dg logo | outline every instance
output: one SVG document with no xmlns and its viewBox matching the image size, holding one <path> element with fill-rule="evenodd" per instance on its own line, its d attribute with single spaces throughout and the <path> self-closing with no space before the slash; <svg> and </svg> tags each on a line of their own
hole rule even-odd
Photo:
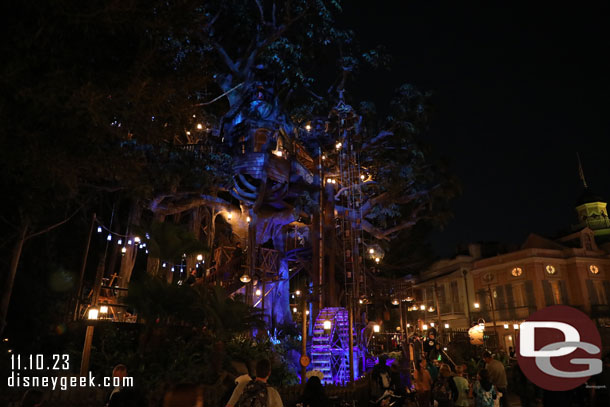
<svg viewBox="0 0 610 407">
<path fill-rule="evenodd" d="M 554 391 L 562 391 L 574 389 L 587 381 L 592 376 L 602 372 L 601 352 L 602 346 L 600 335 L 595 325 L 587 315 L 572 307 L 560 305 L 554 305 L 535 312 L 520 327 L 517 344 L 517 359 L 521 369 L 528 379 L 541 388 Z"/>
</svg>

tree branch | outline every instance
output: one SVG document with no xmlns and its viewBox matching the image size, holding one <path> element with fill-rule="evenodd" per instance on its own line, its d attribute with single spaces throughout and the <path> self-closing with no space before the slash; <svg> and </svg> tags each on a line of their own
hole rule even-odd
<svg viewBox="0 0 610 407">
<path fill-rule="evenodd" d="M 364 150 L 371 147 L 372 145 L 377 143 L 384 139 L 385 138 L 394 135 L 394 131 L 381 131 L 380 133 L 368 142 L 363 144 L 362 149 Z"/>
<path fill-rule="evenodd" d="M 29 239 L 48 232 L 64 224 L 74 217 L 82 208 L 82 206 L 80 206 L 76 211 L 69 216 L 63 220 L 44 229 L 37 232 L 31 234 L 25 237 L 24 240 L 28 240 Z"/>
<path fill-rule="evenodd" d="M 229 202 L 217 197 L 206 195 L 201 195 L 193 196 L 183 201 L 178 202 L 174 201 L 163 204 L 164 199 L 169 197 L 180 198 L 180 196 L 172 195 L 163 195 L 157 197 L 151 201 L 149 208 L 153 213 L 166 216 L 181 213 L 200 206 L 204 206 L 219 210 L 229 210 L 232 206 Z M 184 196 L 188 194 L 181 194 Z"/>
<path fill-rule="evenodd" d="M 233 74 L 239 74 L 238 68 L 237 67 L 235 63 L 230 57 L 223 47 L 218 43 L 217 42 L 213 42 L 214 47 L 221 56 L 225 63 L 229 69 Z"/>
</svg>

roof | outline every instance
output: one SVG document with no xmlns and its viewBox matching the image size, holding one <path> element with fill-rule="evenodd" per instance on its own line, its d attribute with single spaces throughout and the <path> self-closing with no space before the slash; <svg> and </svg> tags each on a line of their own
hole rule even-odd
<svg viewBox="0 0 610 407">
<path fill-rule="evenodd" d="M 600 196 L 592 192 L 589 188 L 585 188 L 583 192 L 579 198 L 576 203 L 577 206 L 582 205 L 587 203 L 600 202 L 606 202 L 606 200 Z"/>
</svg>

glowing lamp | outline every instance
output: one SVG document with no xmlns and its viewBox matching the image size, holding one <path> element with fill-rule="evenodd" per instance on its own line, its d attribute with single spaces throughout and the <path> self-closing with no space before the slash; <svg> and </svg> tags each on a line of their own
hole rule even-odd
<svg viewBox="0 0 610 407">
<path fill-rule="evenodd" d="M 88 310 L 88 319 L 91 320 L 97 320 L 98 318 L 98 314 L 99 312 L 97 308 L 92 308 Z"/>
<path fill-rule="evenodd" d="M 190 131 L 186 131 L 186 133 L 187 136 L 192 134 L 191 133 Z"/>
<path fill-rule="evenodd" d="M 100 313 L 103 314 L 107 314 L 108 312 L 108 306 L 103 305 L 101 306 L 100 307 Z"/>
<path fill-rule="evenodd" d="M 363 180 L 365 179 L 365 175 L 361 175 L 360 177 L 362 181 Z"/>
<path fill-rule="evenodd" d="M 312 127 L 311 126 L 310 124 L 306 124 L 305 127 L 306 131 L 310 131 Z"/>
<path fill-rule="evenodd" d="M 359 304 L 363 304 L 365 302 L 361 299 L 359 299 Z"/>
<path fill-rule="evenodd" d="M 475 309 L 479 309 L 480 308 L 480 304 L 478 303 L 474 303 L 474 307 Z"/>
<path fill-rule="evenodd" d="M 516 331 L 517 330 L 519 329 L 519 324 L 514 324 L 513 327 Z"/>
<path fill-rule="evenodd" d="M 197 260 L 197 261 L 201 262 L 203 260 L 203 256 L 202 254 L 198 254 L 196 258 Z"/>
<path fill-rule="evenodd" d="M 446 350 L 449 348 L 445 347 L 443 349 L 444 351 L 448 351 Z"/>
<path fill-rule="evenodd" d="M 378 257 L 376 257 L 375 260 L 376 263 L 379 263 L 380 262 L 380 258 Z"/>
<path fill-rule="evenodd" d="M 396 328 L 397 331 L 401 331 L 401 327 L 399 326 L 397 327 Z"/>
<path fill-rule="evenodd" d="M 435 308 L 431 306 L 432 307 L 429 307 L 428 311 L 430 312 L 434 312 L 435 310 Z"/>
<path fill-rule="evenodd" d="M 255 292 L 256 296 L 261 296 L 262 293 L 260 289 L 257 289 Z"/>
<path fill-rule="evenodd" d="M 173 267 L 171 267 L 171 271 L 174 272 L 175 270 L 175 268 Z"/>
<path fill-rule="evenodd" d="M 118 245 L 121 245 L 122 243 L 122 239 L 119 239 L 117 242 Z"/>
<path fill-rule="evenodd" d="M 112 240 L 112 236 L 113 235 L 109 234 L 107 236 L 107 241 L 111 241 Z"/>
<path fill-rule="evenodd" d="M 420 307 L 420 310 L 425 311 L 426 307 L 426 306 L 422 304 Z"/>
<path fill-rule="evenodd" d="M 375 254 L 373 253 L 375 252 L 373 248 L 371 248 L 370 250 L 369 248 L 369 253 L 371 254 Z"/>
<path fill-rule="evenodd" d="M 283 154 L 281 150 L 277 150 L 272 153 L 278 157 L 282 157 Z"/>
<path fill-rule="evenodd" d="M 297 312 L 297 308 L 295 307 L 293 307 L 293 313 L 296 313 Z"/>
<path fill-rule="evenodd" d="M 410 326 L 410 323 L 407 323 L 406 327 L 407 325 L 407 328 L 410 328 L 411 324 Z"/>
<path fill-rule="evenodd" d="M 507 324 L 505 324 L 503 325 L 505 329 L 508 329 L 509 327 L 509 325 Z"/>
<path fill-rule="evenodd" d="M 322 155 L 322 160 L 325 160 L 326 158 L 326 156 L 324 155 Z"/>
<path fill-rule="evenodd" d="M 336 184 L 336 180 L 334 179 L 332 179 L 332 184 Z"/>
<path fill-rule="evenodd" d="M 137 236 L 135 237 L 134 238 L 134 242 L 136 243 L 140 243 L 141 241 L 141 239 Z"/>
<path fill-rule="evenodd" d="M 247 274 L 245 274 L 240 277 L 240 281 L 245 284 L 249 283 L 251 281 L 251 277 Z"/>
<path fill-rule="evenodd" d="M 166 267 L 166 263 L 164 261 L 162 264 L 163 269 L 164 268 Z"/>
<path fill-rule="evenodd" d="M 295 294 L 298 296 L 302 295 L 301 294 L 301 291 L 300 290 L 296 290 Z"/>
<path fill-rule="evenodd" d="M 203 128 L 203 125 L 200 123 L 197 124 L 197 129 L 200 130 L 204 129 Z"/>
<path fill-rule="evenodd" d="M 431 327 L 434 327 L 435 325 L 434 321 L 433 323 L 432 321 L 430 324 Z"/>
<path fill-rule="evenodd" d="M 103 232 L 102 231 L 102 227 L 100 226 L 98 226 L 97 231 L 99 233 Z"/>
<path fill-rule="evenodd" d="M 326 320 L 323 322 L 323 326 L 324 330 L 328 330 L 327 331 L 331 329 L 331 326 L 332 324 L 330 320 Z"/>
<path fill-rule="evenodd" d="M 250 216 L 247 216 L 246 218 L 246 222 L 248 222 L 248 224 L 251 220 Z"/>
<path fill-rule="evenodd" d="M 406 298 L 405 301 L 409 302 L 413 301 L 413 298 L 409 296 L 409 297 Z"/>
<path fill-rule="evenodd" d="M 445 323 L 444 326 L 445 329 L 447 329 L 451 326 L 447 323 Z"/>
<path fill-rule="evenodd" d="M 232 214 L 230 211 L 227 216 L 227 218 L 230 222 L 232 219 Z"/>
<path fill-rule="evenodd" d="M 132 240 L 128 240 L 127 243 L 129 245 L 133 244 L 132 243 Z"/>
<path fill-rule="evenodd" d="M 122 247 L 121 251 L 124 255 L 125 254 L 127 250 L 126 247 Z"/>
<path fill-rule="evenodd" d="M 423 330 L 428 330 L 428 325 L 426 324 L 425 323 L 422 327 Z"/>
<path fill-rule="evenodd" d="M 309 315 L 310 311 L 309 313 L 309 310 L 306 310 L 306 315 Z"/>
<path fill-rule="evenodd" d="M 376 333 L 380 332 L 380 326 L 377 324 L 376 323 L 373 327 L 373 331 Z"/>
<path fill-rule="evenodd" d="M 395 299 L 392 299 L 392 303 L 393 305 L 397 305 L 399 304 L 399 300 L 397 298 L 393 298 Z"/>
</svg>

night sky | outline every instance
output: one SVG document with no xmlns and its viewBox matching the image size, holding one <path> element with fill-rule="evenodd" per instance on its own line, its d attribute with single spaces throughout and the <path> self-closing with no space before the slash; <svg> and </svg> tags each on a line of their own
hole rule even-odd
<svg viewBox="0 0 610 407">
<path fill-rule="evenodd" d="M 580 152 L 587 181 L 591 190 L 606 198 L 610 198 L 610 78 L 610 23 L 609 3 L 590 6 L 572 3 L 571 7 L 561 8 L 549 2 L 548 6 L 527 4 L 515 5 L 510 2 L 452 2 L 410 1 L 402 2 L 363 2 L 347 2 L 346 19 L 364 46 L 385 45 L 394 59 L 393 70 L 383 74 L 365 73 L 359 80 L 358 92 L 382 105 L 399 84 L 409 82 L 424 90 L 433 91 L 435 108 L 433 129 L 427 140 L 439 155 L 449 160 L 453 173 L 459 177 L 464 191 L 454 205 L 454 218 L 443 232 L 433 234 L 433 243 L 438 255 L 452 255 L 459 242 L 493 241 L 521 243 L 530 232 L 551 235 L 575 222 L 574 204 L 582 191 L 577 168 L 576 151 Z M 405 4 L 398 10 L 395 4 Z"/>
</svg>

